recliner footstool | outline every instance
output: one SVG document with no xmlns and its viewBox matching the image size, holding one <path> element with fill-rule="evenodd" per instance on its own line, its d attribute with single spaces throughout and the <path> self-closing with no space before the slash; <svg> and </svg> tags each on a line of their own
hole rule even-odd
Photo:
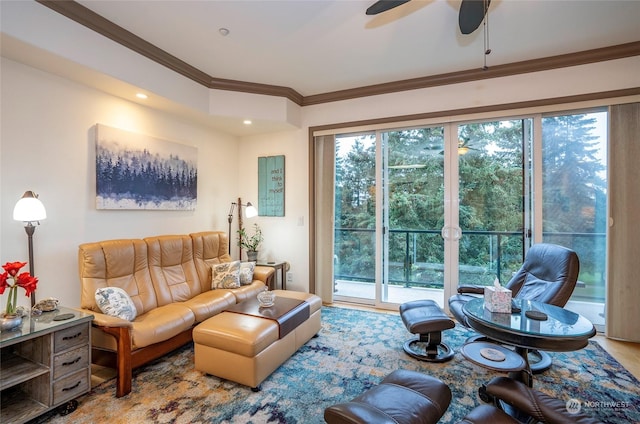
<svg viewBox="0 0 640 424">
<path fill-rule="evenodd" d="M 404 303 L 400 306 L 400 315 L 408 331 L 419 336 L 406 341 L 403 346 L 404 351 L 409 355 L 419 360 L 431 362 L 444 362 L 450 360 L 454 355 L 454 351 L 442 342 L 442 331 L 456 327 L 454 321 L 448 317 L 435 301 L 431 300 L 417 300 Z M 426 344 L 425 348 L 420 348 L 420 344 Z"/>
<path fill-rule="evenodd" d="M 359 396 L 348 402 L 336 404 L 324 409 L 324 419 L 329 424 L 362 424 L 366 423 L 387 424 L 436 424 L 447 409 L 451 400 L 451 391 L 447 385 L 438 379 L 415 371 L 405 370 L 396 370 L 383 379 L 379 385 L 375 386 Z"/>
</svg>

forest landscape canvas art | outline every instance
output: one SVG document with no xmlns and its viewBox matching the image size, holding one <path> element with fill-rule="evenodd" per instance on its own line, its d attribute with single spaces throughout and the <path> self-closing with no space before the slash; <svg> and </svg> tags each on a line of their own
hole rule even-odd
<svg viewBox="0 0 640 424">
<path fill-rule="evenodd" d="M 96 123 L 96 209 L 185 210 L 194 210 L 197 202 L 197 147 L 190 146 L 115 128 Z"/>
</svg>

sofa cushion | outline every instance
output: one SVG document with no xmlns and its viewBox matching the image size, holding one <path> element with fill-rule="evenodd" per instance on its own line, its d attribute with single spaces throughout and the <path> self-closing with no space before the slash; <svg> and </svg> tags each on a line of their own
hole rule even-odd
<svg viewBox="0 0 640 424">
<path fill-rule="evenodd" d="M 253 283 L 253 278 L 254 270 L 257 262 L 242 262 L 240 265 L 240 285 L 247 285 Z"/>
<path fill-rule="evenodd" d="M 182 303 L 193 311 L 196 323 L 201 322 L 223 311 L 236 304 L 236 297 L 232 294 L 233 290 L 209 290 Z"/>
<path fill-rule="evenodd" d="M 196 267 L 203 293 L 212 288 L 212 276 L 211 267 L 220 263 L 233 261 L 228 251 L 229 251 L 229 244 L 227 232 L 217 231 L 208 231 L 204 232 L 192 233 L 189 235 L 192 240 L 193 254 Z"/>
<path fill-rule="evenodd" d="M 96 312 L 102 312 L 96 303 L 95 294 L 97 289 L 109 287 L 118 287 L 124 290 L 135 304 L 138 316 L 157 307 L 158 303 L 155 291 L 149 270 L 147 244 L 141 239 L 121 239 L 81 244 L 78 251 L 79 276 L 81 281 L 81 308 Z"/>
<path fill-rule="evenodd" d="M 201 293 L 202 289 L 196 269 L 193 255 L 192 242 L 190 236 L 180 235 L 165 235 L 163 236 L 148 237 L 144 239 L 148 246 L 148 255 L 149 271 L 155 288 L 157 292 L 158 305 L 164 305 L 176 302 L 183 302 Z"/>
<path fill-rule="evenodd" d="M 96 290 L 95 295 L 95 299 L 98 306 L 104 314 L 120 318 L 129 321 L 136 319 L 137 311 L 132 300 L 124 290 L 118 287 L 107 287 Z"/>
<path fill-rule="evenodd" d="M 212 289 L 231 289 L 240 287 L 240 261 L 233 261 L 212 266 Z"/>
<path fill-rule="evenodd" d="M 195 322 L 195 317 L 192 311 L 182 303 L 175 303 L 158 307 L 145 314 L 139 316 L 132 322 L 131 339 L 133 349 L 144 347 L 160 342 L 165 341 L 191 328 Z"/>
</svg>

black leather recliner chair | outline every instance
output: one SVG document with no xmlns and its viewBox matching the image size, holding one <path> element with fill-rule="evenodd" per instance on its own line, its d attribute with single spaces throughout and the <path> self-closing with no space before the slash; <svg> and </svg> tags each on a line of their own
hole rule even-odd
<svg viewBox="0 0 640 424">
<path fill-rule="evenodd" d="M 540 243 L 532 246 L 529 250 L 521 267 L 511 279 L 505 287 L 512 291 L 512 297 L 541 302 L 557 306 L 564 307 L 572 294 L 576 285 L 579 271 L 579 258 L 573 250 L 557 245 L 544 243 Z M 457 294 L 449 298 L 449 307 L 456 320 L 467 327 L 471 327 L 462 309 L 465 303 L 484 293 L 484 286 L 459 286 Z M 551 359 L 547 353 L 533 350 L 530 354 L 531 371 L 535 373 L 546 370 L 551 364 Z"/>
<path fill-rule="evenodd" d="M 478 406 L 468 413 L 460 423 L 477 424 L 520 424 L 524 421 L 530 423 L 540 423 L 559 424 L 564 423 L 595 424 L 601 422 L 586 414 L 577 408 L 570 411 L 566 402 L 533 389 L 518 381 L 505 377 L 495 377 L 482 387 L 485 395 L 493 405 L 486 404 Z M 507 407 L 517 419 L 503 411 Z"/>
<path fill-rule="evenodd" d="M 329 424 L 436 424 L 447 410 L 452 399 L 451 390 L 443 381 L 419 372 L 406 370 L 396 370 L 390 374 L 377 385 L 350 401 L 329 406 L 324 411 L 325 422 Z M 483 398 L 492 404 L 483 404 L 474 408 L 463 418 L 460 424 L 495 424 L 548 423 L 555 424 L 566 423 L 595 424 L 600 422 L 585 414 L 579 408 L 569 411 L 566 402 L 535 390 L 518 381 L 505 377 L 495 377 L 482 387 Z M 511 415 L 504 411 L 508 409 Z"/>
</svg>

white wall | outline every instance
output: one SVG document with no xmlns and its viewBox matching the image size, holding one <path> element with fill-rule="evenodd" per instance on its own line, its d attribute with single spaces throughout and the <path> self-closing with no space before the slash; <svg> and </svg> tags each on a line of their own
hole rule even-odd
<svg viewBox="0 0 640 424">
<path fill-rule="evenodd" d="M 39 280 L 37 299 L 54 296 L 67 306 L 79 306 L 79 283 L 77 269 L 77 248 L 80 243 L 118 238 L 134 238 L 163 234 L 176 234 L 209 230 L 226 230 L 229 206 L 238 193 L 238 142 L 236 138 L 106 94 L 45 72 L 2 58 L 1 67 L 0 189 L 0 261 L 28 261 L 27 237 L 22 222 L 12 221 L 13 206 L 27 189 L 38 193 L 47 210 L 47 217 L 36 230 L 34 237 L 34 256 L 35 273 Z M 98 123 L 198 147 L 198 203 L 195 211 L 121 211 L 95 210 L 95 165 L 94 128 Z M 19 296 L 24 305 L 28 303 L 23 291 Z M 0 310 L 4 309 L 6 294 L 0 300 Z"/>
<path fill-rule="evenodd" d="M 242 174 L 238 179 L 243 202 L 250 201 L 257 206 L 258 198 L 258 157 L 267 156 L 285 155 L 285 217 L 259 217 L 243 221 L 244 227 L 250 227 L 255 221 L 262 228 L 265 239 L 258 259 L 290 262 L 292 282 L 287 283 L 287 289 L 308 291 L 309 254 L 308 247 L 308 185 L 307 166 L 308 160 L 306 131 L 288 131 L 244 138 L 240 146 L 239 168 Z"/>
</svg>

